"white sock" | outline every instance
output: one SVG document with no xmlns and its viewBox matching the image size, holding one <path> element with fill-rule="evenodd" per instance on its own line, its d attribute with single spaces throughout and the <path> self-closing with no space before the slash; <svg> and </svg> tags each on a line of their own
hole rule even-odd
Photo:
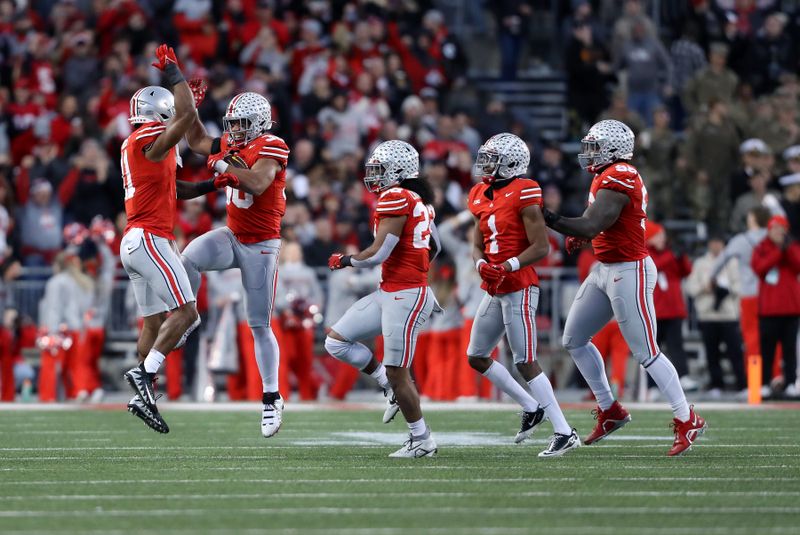
<svg viewBox="0 0 800 535">
<path fill-rule="evenodd" d="M 664 354 L 660 353 L 652 363 L 646 370 L 656 383 L 662 394 L 668 401 L 675 417 L 681 421 L 687 421 L 690 416 L 690 409 L 680 382 L 680 379 L 674 366 Z"/>
<path fill-rule="evenodd" d="M 608 410 L 615 400 L 609 384 L 606 373 L 602 356 L 595 346 L 591 342 L 584 346 L 568 350 L 581 374 L 583 376 L 594 395 L 601 410 Z"/>
<path fill-rule="evenodd" d="M 165 359 L 165 355 L 154 349 L 151 349 L 144 361 L 144 368 L 147 373 L 157 373 L 161 365 Z"/>
<path fill-rule="evenodd" d="M 495 361 L 492 361 L 491 366 L 482 374 L 490 381 L 522 406 L 523 410 L 527 412 L 534 412 L 538 410 L 539 404 L 536 399 L 517 382 L 506 368 Z"/>
<path fill-rule="evenodd" d="M 341 341 L 327 336 L 325 343 L 325 348 L 334 358 L 351 365 L 361 370 L 369 364 L 372 358 L 372 353 L 367 347 L 360 343 L 354 342 Z"/>
<path fill-rule="evenodd" d="M 407 424 L 410 430 L 412 437 L 421 437 L 425 435 L 427 431 L 427 426 L 425 422 L 424 418 L 422 418 L 416 422 L 410 423 Z"/>
<path fill-rule="evenodd" d="M 548 378 L 544 373 L 543 372 L 527 383 L 537 400 L 540 400 L 541 405 L 544 409 L 546 415 L 552 423 L 555 433 L 568 435 L 571 434 L 571 430 L 555 397 L 552 386 Z"/>
<path fill-rule="evenodd" d="M 372 373 L 368 374 L 375 379 L 378 383 L 381 388 L 386 389 L 390 387 L 386 372 L 385 366 L 381 363 L 379 363 L 377 368 Z"/>
<path fill-rule="evenodd" d="M 272 330 L 269 326 L 250 327 L 255 341 L 255 353 L 257 364 L 262 381 L 263 392 L 277 392 L 279 389 L 279 374 L 280 352 L 279 346 L 276 338 Z"/>
</svg>

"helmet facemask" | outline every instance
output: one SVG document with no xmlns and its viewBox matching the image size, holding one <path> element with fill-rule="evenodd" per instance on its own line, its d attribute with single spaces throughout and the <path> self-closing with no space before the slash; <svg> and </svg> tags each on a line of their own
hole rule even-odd
<svg viewBox="0 0 800 535">
<path fill-rule="evenodd" d="M 364 183 L 367 190 L 373 193 L 378 193 L 384 190 L 399 184 L 402 180 L 397 178 L 393 173 L 389 171 L 383 163 L 376 161 L 374 162 L 368 162 L 365 166 L 365 174 Z"/>
<path fill-rule="evenodd" d="M 223 128 L 228 137 L 228 142 L 230 145 L 237 146 L 245 145 L 260 135 L 261 131 L 255 126 L 254 122 L 248 117 L 227 116 L 223 118 Z"/>
<path fill-rule="evenodd" d="M 581 153 L 578 154 L 578 160 L 581 168 L 593 172 L 603 165 L 610 162 L 607 154 L 605 154 L 604 147 L 605 143 L 604 140 L 600 140 L 587 136 L 581 140 Z"/>
</svg>

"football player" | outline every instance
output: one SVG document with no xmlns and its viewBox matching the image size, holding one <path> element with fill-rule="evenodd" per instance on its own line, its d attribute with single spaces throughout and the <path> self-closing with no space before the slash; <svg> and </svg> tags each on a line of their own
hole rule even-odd
<svg viewBox="0 0 800 535">
<path fill-rule="evenodd" d="M 471 367 L 486 377 L 523 407 L 522 426 L 514 441 L 519 443 L 528 438 L 547 415 L 553 425 L 554 435 L 547 448 L 539 453 L 539 457 L 556 457 L 581 445 L 577 432 L 569 426 L 555 397 L 551 383 L 536 360 L 536 337 L 535 314 L 539 299 L 538 276 L 532 264 L 546 256 L 550 250 L 542 210 L 542 192 L 537 182 L 523 177 L 530 163 L 529 149 L 523 140 L 511 133 L 501 133 L 489 139 L 479 148 L 474 171 L 482 180 L 470 190 L 468 206 L 475 219 L 473 254 L 476 268 L 483 281 L 481 285 L 485 292 L 474 319 L 467 354 Z M 491 359 L 490 354 L 505 332 L 517 369 L 527 383 L 529 391 L 520 385 L 503 365 Z"/>
<path fill-rule="evenodd" d="M 656 268 L 648 254 L 645 242 L 645 229 L 648 194 L 641 175 L 630 163 L 634 149 L 634 134 L 628 126 L 616 120 L 604 120 L 593 125 L 582 140 L 582 151 L 578 156 L 581 167 L 594 174 L 589 193 L 588 207 L 580 218 L 567 218 L 545 210 L 545 220 L 548 226 L 568 236 L 566 244 L 568 251 L 580 248 L 590 240 L 599 262 L 581 285 L 566 320 L 563 342 L 597 399 L 596 426 L 583 443 L 592 444 L 604 438 L 630 421 L 631 416 L 614 397 L 608 382 L 601 354 L 591 342 L 591 337 L 611 319 L 615 318 L 633 355 L 651 376 L 669 403 L 674 414 L 674 443 L 667 455 L 679 455 L 689 450 L 694 442 L 706 429 L 706 422 L 688 405 L 675 368 L 656 343 L 656 320 L 653 303 L 653 293 L 657 278 Z"/>
<path fill-rule="evenodd" d="M 157 50 L 157 62 L 152 64 L 164 72 L 176 95 L 159 86 L 148 86 L 137 91 L 130 100 L 129 123 L 139 126 L 123 143 L 121 149 L 121 163 L 127 224 L 120 246 L 121 261 L 130 278 L 136 300 L 144 321 L 137 346 L 141 364 L 124 374 L 136 394 L 127 408 L 152 428 L 163 433 L 168 432 L 168 427 L 157 411 L 153 382 L 156 373 L 169 352 L 183 344 L 188 336 L 200 323 L 195 304 L 195 297 L 177 251 L 173 231 L 176 212 L 176 198 L 192 198 L 237 182 L 237 178 L 229 173 L 201 183 L 176 182 L 176 166 L 179 158 L 175 146 L 185 134 L 197 115 L 193 101 L 193 95 L 181 72 L 173 49 L 162 44 Z"/>
<path fill-rule="evenodd" d="M 277 279 L 281 221 L 286 208 L 285 177 L 290 149 L 282 139 L 267 133 L 273 124 L 270 102 L 263 96 L 249 91 L 237 95 L 230 101 L 223 119 L 223 136 L 211 138 L 197 117 L 186 135 L 190 147 L 194 152 L 208 156 L 207 167 L 218 173 L 235 175 L 239 185 L 227 189 L 227 226 L 213 230 L 192 241 L 183 252 L 183 260 L 193 291 L 197 291 L 201 282 L 201 272 L 240 268 L 244 289 L 247 320 L 254 338 L 256 356 L 263 386 L 261 432 L 266 439 L 273 436 L 280 430 L 284 405 L 278 387 L 279 347 L 270 325 Z M 192 80 L 192 87 L 199 104 L 206 90 L 201 81 Z"/>
<path fill-rule="evenodd" d="M 364 181 L 368 190 L 379 194 L 375 215 L 375 240 L 368 248 L 354 255 L 333 254 L 329 260 L 330 270 L 337 270 L 346 267 L 369 267 L 382 265 L 380 289 L 359 300 L 333 325 L 325 341 L 325 348 L 332 356 L 374 377 L 390 398 L 384 417 L 384 423 L 390 422 L 399 409 L 407 421 L 410 431 L 409 438 L 400 449 L 389 456 L 400 458 L 418 458 L 436 455 L 437 446 L 423 417 L 418 392 L 409 373 L 419 332 L 438 305 L 427 283 L 430 260 L 440 248 L 433 223 L 433 196 L 429 185 L 419 177 L 419 154 L 410 144 L 393 139 L 377 146 L 367 161 Z M 384 341 L 384 359 L 382 364 L 376 360 L 369 349 L 358 341 L 372 338 L 382 333 Z"/>
</svg>

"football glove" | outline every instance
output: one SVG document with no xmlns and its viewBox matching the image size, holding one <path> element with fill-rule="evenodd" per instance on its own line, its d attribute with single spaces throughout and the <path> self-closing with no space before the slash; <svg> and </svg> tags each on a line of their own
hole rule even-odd
<svg viewBox="0 0 800 535">
<path fill-rule="evenodd" d="M 238 187 L 240 183 L 239 178 L 235 175 L 231 173 L 225 172 L 227 173 L 218 174 L 214 179 L 214 187 L 217 189 L 222 189 L 228 187 L 234 188 Z"/>
<path fill-rule="evenodd" d="M 193 95 L 194 102 L 195 108 L 199 108 L 205 97 L 208 87 L 204 79 L 199 78 L 195 78 L 187 82 Z"/>
<path fill-rule="evenodd" d="M 331 270 L 337 270 L 342 269 L 345 267 L 350 267 L 350 256 L 346 256 L 339 253 L 335 253 L 330 256 L 328 261 L 328 265 Z"/>
<path fill-rule="evenodd" d="M 574 236 L 568 236 L 565 240 L 565 249 L 568 254 L 573 254 L 581 249 L 591 241 L 583 238 L 572 237 Z"/>
<path fill-rule="evenodd" d="M 167 44 L 161 44 L 156 51 L 156 62 L 152 63 L 152 65 L 162 71 L 166 69 L 167 65 L 171 63 L 177 65 L 179 64 L 173 48 L 166 45 Z"/>
</svg>

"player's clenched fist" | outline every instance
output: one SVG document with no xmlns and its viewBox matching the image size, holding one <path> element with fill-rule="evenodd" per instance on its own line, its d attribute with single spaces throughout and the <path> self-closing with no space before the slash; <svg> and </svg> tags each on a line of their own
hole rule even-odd
<svg viewBox="0 0 800 535">
<path fill-rule="evenodd" d="M 208 87 L 206 83 L 203 79 L 199 78 L 195 78 L 187 82 L 193 95 L 194 102 L 195 108 L 199 108 L 205 97 Z"/>
<path fill-rule="evenodd" d="M 231 173 L 224 173 L 217 175 L 214 179 L 214 187 L 217 189 L 222 189 L 228 187 L 234 188 L 238 187 L 240 183 L 239 178 L 235 175 Z"/>
<path fill-rule="evenodd" d="M 163 71 L 165 70 L 168 64 L 178 65 L 178 61 L 173 48 L 166 45 L 167 44 L 161 44 L 156 51 L 156 62 L 152 63 L 153 66 Z"/>
<path fill-rule="evenodd" d="M 351 265 L 349 261 L 350 257 L 339 253 L 335 253 L 330 256 L 328 261 L 328 265 L 331 270 L 336 270 L 341 269 L 345 267 L 349 267 Z"/>
<path fill-rule="evenodd" d="M 565 249 L 568 254 L 572 254 L 578 251 L 588 244 L 590 240 L 569 236 L 565 240 Z"/>
<path fill-rule="evenodd" d="M 207 161 L 207 165 L 206 163 L 208 169 L 213 171 L 217 170 L 217 164 L 220 162 L 224 162 L 225 152 L 220 152 L 215 154 L 209 155 Z"/>
</svg>

